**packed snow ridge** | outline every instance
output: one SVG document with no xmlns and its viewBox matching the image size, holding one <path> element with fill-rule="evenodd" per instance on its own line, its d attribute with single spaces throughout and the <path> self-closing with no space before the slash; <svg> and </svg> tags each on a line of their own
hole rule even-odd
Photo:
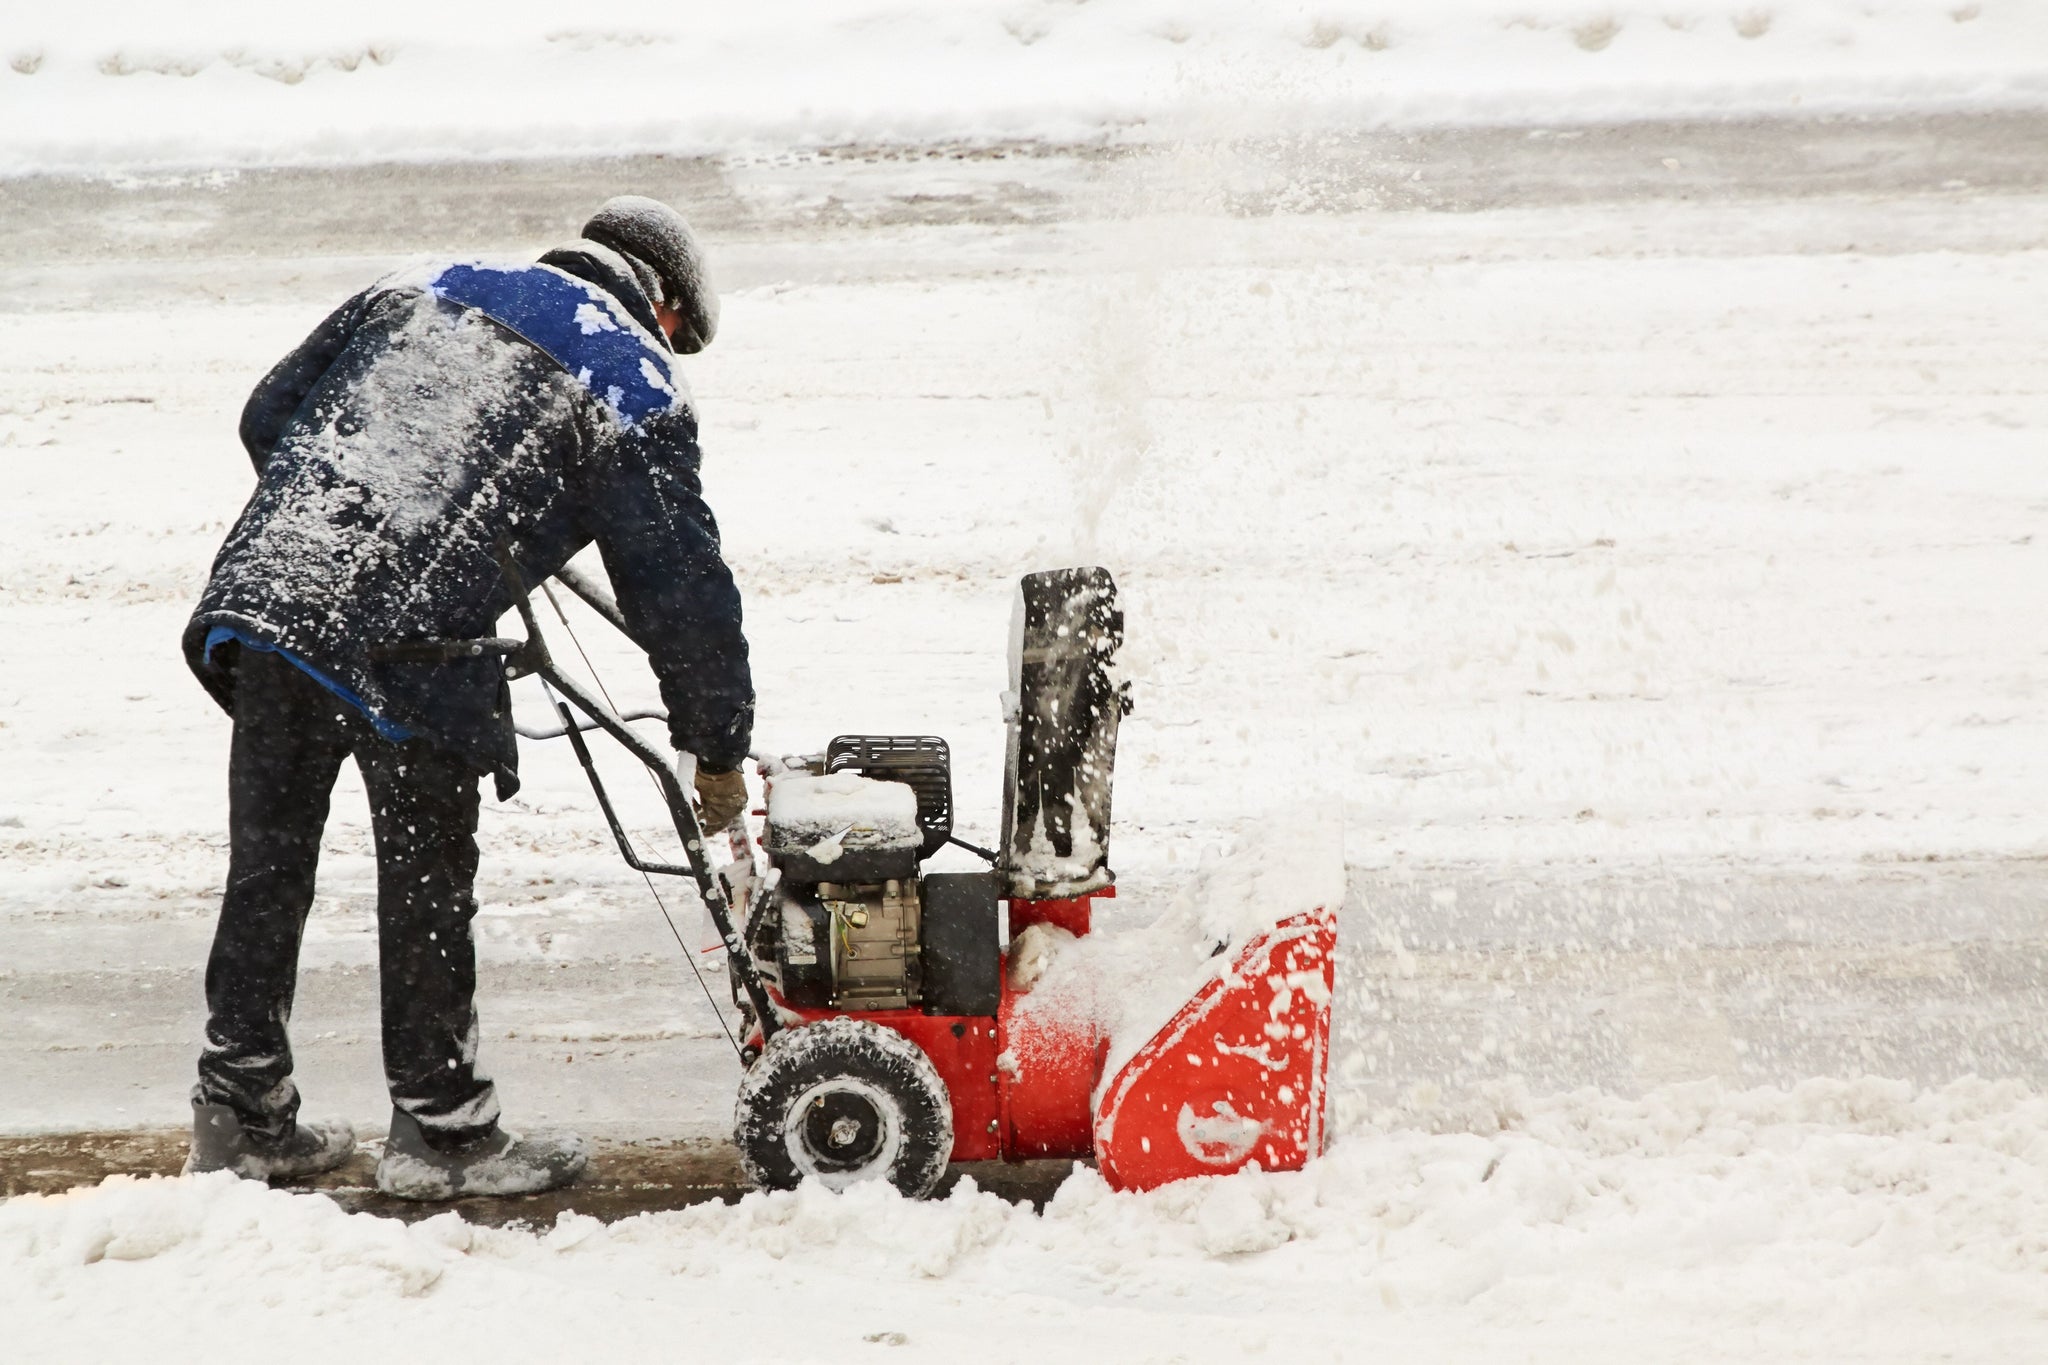
<svg viewBox="0 0 2048 1365">
<path fill-rule="evenodd" d="M 1632 117 L 2042 104 L 2048 100 L 2048 9 L 2027 0 L 1388 0 L 1245 5 L 1216 0 L 849 0 L 796 0 L 742 7 L 690 7 L 626 0 L 585 24 L 553 4 L 464 1 L 427 7 L 383 0 L 291 13 L 241 0 L 194 9 L 114 0 L 44 8 L 14 17 L 0 46 L 0 174 L 60 168 L 715 150 L 744 146 L 1022 139 L 1078 140 L 1387 123 L 1565 121 Z"/>
</svg>

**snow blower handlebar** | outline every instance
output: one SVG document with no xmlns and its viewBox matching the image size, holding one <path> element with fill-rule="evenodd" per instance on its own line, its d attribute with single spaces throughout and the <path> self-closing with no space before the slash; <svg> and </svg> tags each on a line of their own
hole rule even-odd
<svg viewBox="0 0 2048 1365">
<path fill-rule="evenodd" d="M 608 705 L 556 667 L 543 639 L 523 578 L 509 553 L 501 549 L 498 562 L 527 635 L 523 641 L 497 638 L 473 641 L 408 642 L 448 653 L 502 655 L 507 679 L 536 674 L 557 695 L 555 706 L 626 864 L 643 873 L 691 877 L 728 953 L 731 968 L 767 1038 L 777 1033 L 779 1022 L 733 917 L 731 899 L 708 861 L 702 827 L 674 767 L 660 749 L 636 731 Z M 654 777 L 686 853 L 686 866 L 649 861 L 639 856 L 619 820 L 581 732 L 594 727 L 607 733 L 643 764 Z M 566 569 L 560 580 L 623 631 L 623 618 L 607 594 Z M 588 716 L 590 724 L 579 724 L 569 705 Z"/>
</svg>

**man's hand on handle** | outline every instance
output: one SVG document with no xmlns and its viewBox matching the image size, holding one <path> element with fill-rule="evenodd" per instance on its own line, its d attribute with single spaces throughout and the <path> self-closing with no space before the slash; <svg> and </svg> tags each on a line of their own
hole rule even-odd
<svg viewBox="0 0 2048 1365">
<path fill-rule="evenodd" d="M 723 830 L 746 809 L 748 801 L 748 792 L 743 774 L 736 769 L 717 769 L 701 761 L 697 764 L 694 785 L 701 806 L 703 824 L 707 833 L 715 833 Z"/>
</svg>

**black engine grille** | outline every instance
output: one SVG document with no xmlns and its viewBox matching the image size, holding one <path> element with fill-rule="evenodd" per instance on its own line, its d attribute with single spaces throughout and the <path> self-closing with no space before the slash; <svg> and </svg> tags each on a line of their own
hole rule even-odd
<svg viewBox="0 0 2048 1365">
<path fill-rule="evenodd" d="M 870 779 L 901 782 L 911 787 L 916 794 L 918 824 L 925 835 L 919 857 L 927 859 L 943 847 L 952 831 L 950 749 L 943 739 L 930 736 L 890 736 L 842 735 L 834 738 L 827 747 L 825 766 L 827 772 L 852 771 Z"/>
</svg>

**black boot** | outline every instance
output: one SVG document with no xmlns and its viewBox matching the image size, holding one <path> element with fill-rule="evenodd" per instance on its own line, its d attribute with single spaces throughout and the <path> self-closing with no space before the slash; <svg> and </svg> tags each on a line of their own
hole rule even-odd
<svg viewBox="0 0 2048 1365">
<path fill-rule="evenodd" d="M 184 1171 L 187 1175 L 226 1170 L 244 1178 L 259 1180 L 296 1180 L 327 1172 L 345 1163 L 354 1154 L 356 1139 L 352 1127 L 345 1122 L 295 1123 L 276 1139 L 246 1128 L 238 1115 L 228 1105 L 194 1102 L 193 1141 Z"/>
<path fill-rule="evenodd" d="M 522 1137 L 494 1126 L 484 1135 L 447 1152 L 433 1146 L 415 1118 L 394 1108 L 386 1150 L 376 1170 L 376 1187 L 386 1195 L 410 1200 L 440 1200 L 476 1196 L 529 1194 L 565 1187 L 581 1177 L 589 1158 L 584 1140 L 576 1134 L 556 1130 L 535 1132 Z"/>
</svg>

